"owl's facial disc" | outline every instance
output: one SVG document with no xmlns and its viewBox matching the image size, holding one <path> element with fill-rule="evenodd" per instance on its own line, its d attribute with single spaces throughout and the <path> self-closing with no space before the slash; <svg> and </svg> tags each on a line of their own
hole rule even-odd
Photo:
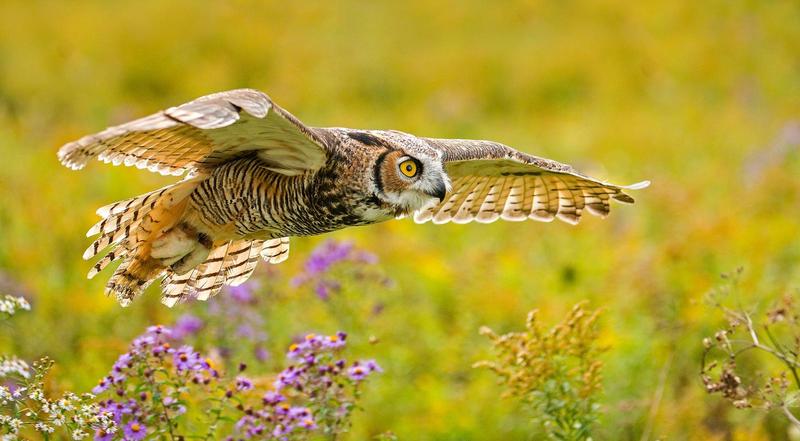
<svg viewBox="0 0 800 441">
<path fill-rule="evenodd" d="M 409 155 L 397 149 L 386 154 L 379 165 L 379 176 L 376 176 L 380 198 L 409 212 L 422 208 L 433 199 L 443 200 L 448 190 L 449 180 L 444 172 L 440 161 L 422 156 L 417 157 Z"/>
</svg>

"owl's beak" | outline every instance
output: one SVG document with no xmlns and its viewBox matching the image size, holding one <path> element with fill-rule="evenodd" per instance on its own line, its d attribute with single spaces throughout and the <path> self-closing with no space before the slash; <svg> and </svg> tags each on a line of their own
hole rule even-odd
<svg viewBox="0 0 800 441">
<path fill-rule="evenodd" d="M 427 194 L 433 197 L 436 197 L 440 202 L 444 200 L 447 193 L 447 188 L 445 182 L 442 180 L 438 180 L 434 185 L 431 191 L 427 192 Z"/>
</svg>

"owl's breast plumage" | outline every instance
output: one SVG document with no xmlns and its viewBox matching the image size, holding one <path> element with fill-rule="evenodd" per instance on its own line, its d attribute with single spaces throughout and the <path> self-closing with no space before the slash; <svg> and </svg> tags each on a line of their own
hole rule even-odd
<svg viewBox="0 0 800 441">
<path fill-rule="evenodd" d="M 318 170 L 294 176 L 288 176 L 273 172 L 259 159 L 254 157 L 239 159 L 223 164 L 211 171 L 208 179 L 201 183 L 191 196 L 191 202 L 200 220 L 212 232 L 238 237 L 263 238 L 316 235 L 355 225 L 364 225 L 390 219 L 396 216 L 393 210 L 385 206 L 368 192 L 353 167 L 341 162 L 334 162 Z"/>
</svg>

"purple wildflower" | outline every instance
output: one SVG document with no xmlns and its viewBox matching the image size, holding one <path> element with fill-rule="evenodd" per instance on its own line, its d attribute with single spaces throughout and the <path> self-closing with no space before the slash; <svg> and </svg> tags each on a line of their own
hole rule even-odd
<svg viewBox="0 0 800 441">
<path fill-rule="evenodd" d="M 254 338 L 256 334 L 253 328 L 253 327 L 248 324 L 243 324 L 238 327 L 236 332 L 238 336 L 240 336 L 247 339 L 252 339 Z"/>
<path fill-rule="evenodd" d="M 308 408 L 302 407 L 291 407 L 288 412 L 288 416 L 293 419 L 299 420 L 308 418 L 312 415 Z"/>
<path fill-rule="evenodd" d="M 252 381 L 247 378 L 243 376 L 240 376 L 236 378 L 236 389 L 239 391 L 247 391 L 253 389 L 253 385 Z"/>
<path fill-rule="evenodd" d="M 265 361 L 269 358 L 269 352 L 262 346 L 258 345 L 254 350 L 254 355 L 257 360 L 262 362 Z"/>
<path fill-rule="evenodd" d="M 341 242 L 332 240 L 328 240 L 319 245 L 311 254 L 304 266 L 304 272 L 292 279 L 292 285 L 299 286 L 308 281 L 322 275 L 330 270 L 332 266 L 343 261 L 365 262 L 371 259 L 366 259 L 358 252 L 354 252 L 354 248 L 352 242 Z M 317 294 L 324 298 L 325 290 L 324 286 L 318 285 Z"/>
<path fill-rule="evenodd" d="M 136 441 L 144 439 L 146 435 L 146 426 L 141 423 L 137 420 L 132 420 L 125 426 L 123 431 L 125 436 L 125 441 Z"/>
<path fill-rule="evenodd" d="M 125 369 L 132 367 L 133 363 L 133 358 L 131 353 L 127 352 L 120 356 L 114 364 L 112 370 L 116 372 L 120 372 Z"/>
<path fill-rule="evenodd" d="M 328 336 L 323 339 L 322 343 L 324 347 L 334 349 L 343 347 L 345 344 L 346 334 L 342 332 L 332 335 Z"/>
<path fill-rule="evenodd" d="M 303 349 L 300 344 L 293 344 L 289 346 L 289 349 L 287 353 L 287 358 L 292 359 L 299 359 L 303 351 Z"/>
<path fill-rule="evenodd" d="M 129 414 L 133 414 L 133 409 L 132 404 L 136 404 L 130 401 L 126 403 L 122 402 L 117 402 L 113 400 L 109 400 L 101 405 L 101 412 L 110 412 L 114 421 L 118 424 L 120 424 L 122 420 L 123 415 Z"/>
<path fill-rule="evenodd" d="M 308 430 L 313 430 L 317 428 L 316 424 L 312 418 L 303 418 L 297 425 L 301 427 Z"/>
<path fill-rule="evenodd" d="M 199 353 L 195 352 L 191 346 L 186 346 L 186 344 L 173 353 L 173 361 L 175 366 L 178 371 L 191 370 L 207 370 L 212 371 L 209 364 L 206 360 L 202 359 Z"/>
<path fill-rule="evenodd" d="M 352 380 L 359 381 L 363 380 L 367 376 L 368 370 L 364 367 L 359 365 L 355 365 L 348 369 L 348 375 Z"/>
<path fill-rule="evenodd" d="M 251 416 L 247 415 L 245 415 L 236 422 L 235 427 L 236 429 L 240 431 L 247 426 L 248 426 L 254 423 L 255 419 Z"/>
<path fill-rule="evenodd" d="M 162 401 L 167 408 L 171 408 L 173 412 L 177 415 L 181 415 L 186 413 L 186 407 L 177 400 L 170 396 L 166 396 Z"/>
<path fill-rule="evenodd" d="M 134 351 L 138 351 L 146 348 L 154 344 L 156 340 L 153 336 L 148 334 L 145 334 L 140 336 L 133 340 L 132 345 Z"/>
<path fill-rule="evenodd" d="M 367 359 L 369 360 L 361 361 L 370 373 L 375 372 L 376 372 L 380 373 L 384 371 L 381 368 L 374 359 Z"/>
<path fill-rule="evenodd" d="M 103 392 L 107 390 L 111 384 L 111 382 L 107 376 L 99 381 L 98 385 L 94 387 L 91 391 L 93 394 L 98 395 Z"/>
<path fill-rule="evenodd" d="M 253 425 L 248 428 L 247 433 L 250 437 L 257 437 L 261 435 L 265 432 L 266 429 L 264 425 L 260 424 L 256 425 Z"/>
<path fill-rule="evenodd" d="M 127 378 L 124 374 L 113 373 L 111 376 L 107 377 L 110 383 L 115 385 L 120 386 L 124 384 Z"/>
<path fill-rule="evenodd" d="M 276 407 L 275 411 L 277 415 L 288 415 L 290 411 L 291 407 L 290 405 L 284 402 L 285 403 L 282 403 L 277 406 Z"/>
<path fill-rule="evenodd" d="M 314 250 L 305 264 L 306 273 L 313 276 L 320 274 L 329 270 L 331 266 L 348 258 L 353 248 L 352 242 L 339 242 L 332 240 L 328 240 Z"/>
<path fill-rule="evenodd" d="M 248 304 L 252 302 L 254 298 L 253 295 L 253 283 L 246 283 L 238 286 L 233 286 L 229 288 L 229 294 L 232 299 L 239 303 Z"/>
<path fill-rule="evenodd" d="M 272 433 L 274 437 L 281 437 L 288 434 L 292 431 L 294 427 L 292 425 L 288 424 L 277 424 Z"/>
<path fill-rule="evenodd" d="M 302 370 L 297 368 L 293 366 L 289 366 L 280 373 L 279 374 L 277 379 L 273 384 L 276 390 L 280 390 L 287 386 L 291 386 L 297 384 L 299 378 L 303 372 Z"/>
<path fill-rule="evenodd" d="M 318 282 L 315 286 L 314 290 L 317 296 L 322 300 L 328 300 L 330 297 L 330 289 L 327 283 L 323 279 L 323 281 Z"/>
<path fill-rule="evenodd" d="M 309 333 L 311 334 L 307 334 L 304 338 L 305 343 L 310 347 L 320 346 L 318 345 L 322 342 L 322 338 L 314 333 Z"/>
<path fill-rule="evenodd" d="M 196 333 L 203 328 L 204 322 L 199 318 L 190 314 L 184 314 L 175 322 L 172 337 L 177 340 L 182 340 Z"/>
<path fill-rule="evenodd" d="M 276 405 L 281 402 L 285 401 L 287 399 L 283 395 L 277 392 L 273 391 L 269 391 L 265 393 L 262 399 L 263 404 L 272 406 Z"/>
<path fill-rule="evenodd" d="M 161 344 L 155 345 L 151 351 L 154 356 L 158 356 L 162 354 L 169 353 L 173 352 L 169 343 L 163 343 Z"/>
<path fill-rule="evenodd" d="M 147 328 L 147 333 L 159 336 L 163 335 L 164 336 L 170 336 L 172 332 L 173 331 L 169 328 L 161 325 L 155 325 Z"/>
<path fill-rule="evenodd" d="M 373 254 L 355 248 L 351 242 L 343 242 L 328 240 L 319 245 L 311 254 L 304 266 L 304 271 L 292 279 L 291 284 L 296 287 L 313 281 L 313 290 L 321 300 L 328 300 L 334 294 L 341 290 L 341 282 L 327 276 L 334 266 L 340 263 L 347 262 L 362 265 L 370 265 L 377 262 L 377 257 Z M 354 276 L 358 277 L 362 274 L 359 270 Z"/>
</svg>

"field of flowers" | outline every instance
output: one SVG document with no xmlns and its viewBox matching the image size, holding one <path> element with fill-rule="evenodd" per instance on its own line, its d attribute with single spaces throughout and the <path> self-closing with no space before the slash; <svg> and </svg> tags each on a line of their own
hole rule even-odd
<svg viewBox="0 0 800 441">
<path fill-rule="evenodd" d="M 3 0 L 0 11 L 0 356 L 0 437 L 34 439 L 176 439 L 505 440 L 556 439 L 635 440 L 800 440 L 800 321 L 796 302 L 800 281 L 800 7 L 798 1 L 518 1 L 288 2 L 268 0 L 205 1 Z M 573 165 L 580 170 L 621 185 L 651 179 L 652 187 L 635 193 L 635 206 L 614 205 L 609 219 L 586 218 L 577 226 L 531 222 L 434 226 L 405 220 L 292 240 L 291 257 L 280 265 L 261 264 L 253 280 L 208 302 L 162 307 L 155 287 L 125 310 L 102 292 L 108 272 L 87 281 L 90 264 L 81 259 L 96 208 L 167 184 L 172 179 L 133 169 L 94 163 L 79 173 L 60 166 L 54 153 L 64 142 L 207 93 L 241 87 L 259 88 L 309 125 L 396 129 L 425 136 L 490 139 Z"/>
</svg>

